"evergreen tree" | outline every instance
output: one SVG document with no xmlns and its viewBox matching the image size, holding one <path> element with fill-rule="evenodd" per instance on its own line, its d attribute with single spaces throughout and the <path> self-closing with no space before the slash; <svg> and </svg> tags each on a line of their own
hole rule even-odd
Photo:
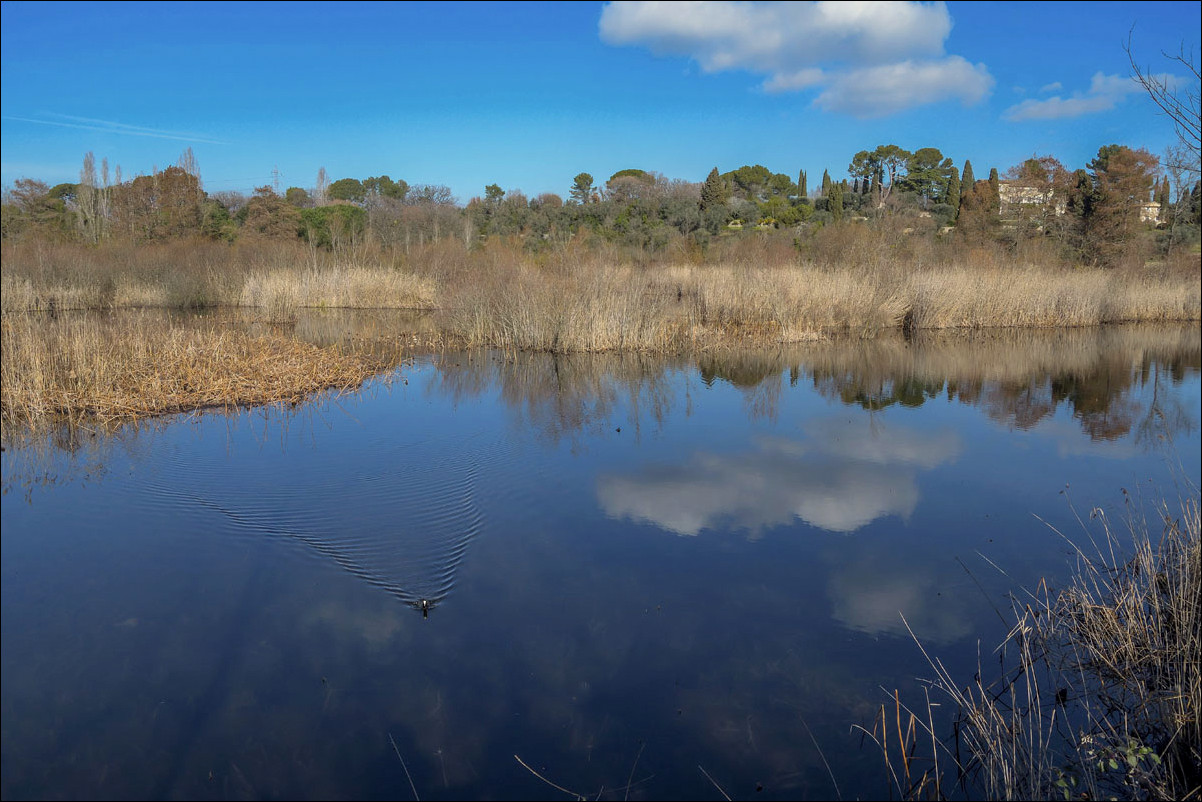
<svg viewBox="0 0 1202 802">
<path fill-rule="evenodd" d="M 1000 181 L 997 168 L 991 168 L 988 182 L 993 200 L 993 210 L 995 214 L 1000 212 L 1001 201 L 1000 196 Z"/>
<path fill-rule="evenodd" d="M 593 175 L 583 172 L 575 176 L 573 184 L 569 191 L 569 196 L 571 200 L 582 205 L 590 202 L 593 191 Z"/>
<path fill-rule="evenodd" d="M 702 187 L 699 204 L 701 210 L 711 209 L 723 205 L 726 201 L 726 186 L 715 166 L 711 171 Z"/>
<path fill-rule="evenodd" d="M 844 187 L 842 183 L 837 183 L 830 186 L 828 198 L 828 209 L 833 219 L 836 223 L 842 219 L 844 209 L 843 207 Z"/>
<path fill-rule="evenodd" d="M 975 184 L 975 178 L 972 166 L 970 161 L 966 159 L 961 178 L 961 206 L 965 197 Z"/>
<path fill-rule="evenodd" d="M 824 170 L 822 181 L 822 197 L 829 197 L 831 186 L 831 181 L 828 170 Z"/>
<path fill-rule="evenodd" d="M 808 198 L 807 174 L 803 169 L 799 176 L 799 196 L 802 200 Z"/>
<path fill-rule="evenodd" d="M 961 182 L 958 169 L 953 166 L 950 169 L 950 174 L 948 183 L 946 203 L 955 211 L 951 219 L 954 221 L 959 209 L 961 198 Z"/>
<path fill-rule="evenodd" d="M 1156 200 L 1160 203 L 1161 217 L 1165 219 L 1170 203 L 1170 184 L 1168 176 L 1164 176 Z"/>
</svg>

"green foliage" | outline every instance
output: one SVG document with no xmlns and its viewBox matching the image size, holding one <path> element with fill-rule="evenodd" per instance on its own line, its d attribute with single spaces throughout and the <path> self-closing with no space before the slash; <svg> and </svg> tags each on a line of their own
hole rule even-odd
<svg viewBox="0 0 1202 802">
<path fill-rule="evenodd" d="M 365 198 L 378 197 L 404 201 L 409 190 L 409 184 L 402 179 L 394 181 L 387 175 L 371 177 L 363 180 L 362 185 Z"/>
<path fill-rule="evenodd" d="M 644 170 L 633 168 L 627 168 L 616 172 L 610 177 L 609 181 L 613 181 L 617 179 L 626 177 L 633 178 L 649 182 L 654 182 L 654 177 Z"/>
<path fill-rule="evenodd" d="M 228 242 L 232 242 L 237 236 L 238 227 L 225 206 L 216 200 L 208 199 L 203 203 L 201 225 L 201 231 L 207 238 Z"/>
<path fill-rule="evenodd" d="M 49 189 L 45 183 L 31 179 L 23 178 L 15 181 L 13 187 L 5 193 L 3 219 L 0 235 L 5 239 L 14 239 L 29 235 L 50 236 L 57 237 L 66 234 L 71 228 L 73 221 L 65 199 L 73 197 L 75 184 L 61 184 Z"/>
<path fill-rule="evenodd" d="M 711 170 L 702 188 L 699 203 L 699 209 L 705 210 L 722 206 L 727 202 L 729 195 L 727 185 L 715 167 Z"/>
<path fill-rule="evenodd" d="M 954 166 L 950 168 L 946 197 L 944 203 L 952 208 L 951 220 L 954 222 L 956 214 L 958 214 L 961 198 L 961 181 L 959 172 Z"/>
<path fill-rule="evenodd" d="M 366 211 L 358 206 L 342 203 L 300 210 L 299 224 L 296 232 L 311 244 L 319 247 L 336 248 L 356 242 L 361 239 L 366 229 L 367 215 Z"/>
<path fill-rule="evenodd" d="M 496 183 L 485 186 L 485 202 L 491 205 L 499 204 L 505 195 L 505 191 Z"/>
<path fill-rule="evenodd" d="M 299 187 L 289 187 L 285 192 L 284 198 L 289 204 L 298 208 L 303 208 L 312 205 L 312 200 L 306 190 Z"/>
<path fill-rule="evenodd" d="M 972 166 L 970 161 L 966 159 L 961 177 L 961 203 L 963 203 L 964 196 L 971 190 L 975 183 L 975 178 Z"/>
<path fill-rule="evenodd" d="M 720 176 L 727 181 L 734 197 L 758 203 L 777 196 L 788 197 L 796 193 L 796 186 L 786 174 L 773 173 L 765 167 L 758 165 L 746 165 Z"/>
<path fill-rule="evenodd" d="M 906 175 L 901 184 L 902 190 L 914 192 L 922 198 L 925 203 L 940 202 L 946 199 L 951 172 L 954 168 L 949 158 L 945 160 L 939 149 L 927 147 L 913 152 L 905 161 Z"/>
<path fill-rule="evenodd" d="M 844 192 L 842 183 L 831 185 L 828 197 L 828 209 L 834 222 L 839 222 L 843 216 L 843 208 Z"/>
<path fill-rule="evenodd" d="M 583 172 L 576 175 L 569 191 L 569 198 L 571 202 L 581 205 L 587 204 L 591 202 L 594 191 L 593 182 L 594 180 L 592 175 L 586 172 Z"/>
<path fill-rule="evenodd" d="M 355 203 L 364 203 L 366 192 L 363 185 L 359 180 L 352 178 L 344 178 L 332 183 L 329 187 L 327 194 L 330 199 L 339 200 Z"/>
</svg>

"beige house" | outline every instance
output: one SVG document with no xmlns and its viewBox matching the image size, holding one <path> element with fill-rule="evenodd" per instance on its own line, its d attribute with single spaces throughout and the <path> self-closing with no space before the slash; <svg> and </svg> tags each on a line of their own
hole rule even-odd
<svg viewBox="0 0 1202 802">
<path fill-rule="evenodd" d="M 1001 181 L 998 186 L 999 196 L 1001 203 L 1001 210 L 1003 217 L 1012 216 L 1020 207 L 1039 206 L 1045 206 L 1051 203 L 1056 215 L 1063 215 L 1066 210 L 1066 202 L 1064 198 L 1058 198 L 1052 189 L 1045 190 L 1015 181 Z"/>
</svg>

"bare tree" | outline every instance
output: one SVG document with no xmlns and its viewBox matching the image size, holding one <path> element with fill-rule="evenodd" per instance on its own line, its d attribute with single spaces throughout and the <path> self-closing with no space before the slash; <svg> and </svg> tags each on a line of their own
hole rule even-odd
<svg viewBox="0 0 1202 802">
<path fill-rule="evenodd" d="M 325 206 L 328 202 L 328 192 L 330 183 L 326 169 L 322 165 L 317 173 L 316 182 L 314 189 L 313 199 L 316 206 Z"/>
<path fill-rule="evenodd" d="M 176 165 L 184 172 L 196 179 L 196 192 L 198 199 L 203 200 L 203 184 L 200 177 L 200 173 L 198 163 L 190 146 L 185 149 Z"/>
<path fill-rule="evenodd" d="M 1128 55 L 1134 80 L 1142 86 L 1152 100 L 1172 121 L 1183 149 L 1178 151 L 1179 155 L 1186 155 L 1187 164 L 1176 165 L 1197 174 L 1202 156 L 1202 121 L 1200 115 L 1199 95 L 1202 78 L 1193 51 L 1187 53 L 1183 44 L 1175 56 L 1162 51 L 1163 57 L 1184 67 L 1192 77 L 1180 82 L 1169 74 L 1153 74 L 1150 69 L 1139 65 L 1132 51 L 1131 34 L 1123 48 Z"/>
<path fill-rule="evenodd" d="M 85 153 L 83 168 L 80 173 L 80 180 L 76 196 L 76 209 L 80 230 L 86 242 L 95 243 L 101 239 L 103 229 L 101 189 L 98 185 L 96 168 L 93 152 Z"/>
</svg>

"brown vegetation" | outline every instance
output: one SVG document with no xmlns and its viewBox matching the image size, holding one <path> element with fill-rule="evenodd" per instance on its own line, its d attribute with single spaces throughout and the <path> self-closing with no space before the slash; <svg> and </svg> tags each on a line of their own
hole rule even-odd
<svg viewBox="0 0 1202 802">
<path fill-rule="evenodd" d="M 1126 270 L 1053 267 L 1035 245 L 1016 254 L 998 246 L 964 247 L 961 243 L 848 224 L 828 226 L 800 252 L 786 237 L 763 234 L 713 244 L 705 258 L 683 248 L 651 262 L 631 259 L 622 248 L 575 239 L 558 248 L 533 255 L 516 242 L 496 241 L 469 248 L 454 239 L 405 250 L 362 247 L 353 254 L 323 251 L 296 244 L 247 240 L 233 245 L 211 242 L 88 246 L 37 242 L 4 244 L 3 307 L 5 312 L 88 308 L 245 306 L 261 309 L 269 319 L 287 318 L 297 307 L 438 308 L 446 336 L 468 344 L 553 351 L 670 350 L 722 341 L 771 342 L 805 340 L 836 333 L 872 334 L 889 329 L 1080 326 L 1132 321 L 1199 320 L 1202 301 L 1196 257 L 1181 253 L 1172 262 Z"/>
<path fill-rule="evenodd" d="M 290 400 L 320 387 L 343 387 L 383 366 L 380 360 L 312 350 L 280 340 L 179 325 L 118 332 L 123 323 L 58 322 L 44 343 L 24 315 L 72 310 L 250 308 L 262 321 L 291 321 L 302 308 L 399 308 L 433 310 L 437 331 L 423 342 L 562 353 L 620 351 L 681 352 L 698 348 L 814 341 L 832 336 L 874 337 L 885 331 L 1081 326 L 1130 321 L 1197 321 L 1202 307 L 1197 258 L 1181 253 L 1172 262 L 1126 270 L 1049 267 L 1038 247 L 1013 252 L 996 245 L 965 248 L 961 242 L 851 224 L 827 226 L 800 249 L 789 237 L 765 233 L 714 241 L 706 254 L 681 246 L 652 261 L 583 235 L 534 254 L 517 239 L 472 244 L 446 238 L 418 247 L 389 249 L 367 245 L 330 251 L 294 243 L 245 238 L 233 243 L 198 240 L 132 244 L 115 241 L 94 245 L 34 240 L 4 243 L 0 295 L 4 316 L 4 420 L 8 423 L 57 415 L 117 418 L 209 405 Z M 256 367 L 276 363 L 295 367 L 295 375 Z M 245 385 L 246 375 L 260 376 L 258 390 Z"/>
<path fill-rule="evenodd" d="M 1164 506 L 1156 510 L 1157 525 L 1132 514 L 1122 535 L 1098 509 L 1089 514 L 1102 525 L 1101 537 L 1076 548 L 1078 567 L 1074 580 L 1057 592 L 1043 586 L 1014 603 L 1014 626 L 999 650 L 1006 673 L 997 683 L 987 683 L 980 672 L 965 686 L 928 654 L 935 674 L 927 700 L 915 713 L 896 695 L 867 733 L 883 751 L 894 785 L 904 798 L 946 798 L 955 783 L 985 799 L 1157 799 L 1196 800 L 1202 797 L 1202 544 L 1196 488 L 1176 512 Z M 940 737 L 932 714 L 940 699 L 947 699 L 959 710 L 953 734 Z"/>
<path fill-rule="evenodd" d="M 0 403 L 0 421 L 5 429 L 61 424 L 110 427 L 153 415 L 214 407 L 300 402 L 315 391 L 354 389 L 373 374 L 394 364 L 392 357 L 361 350 L 315 346 L 271 332 L 252 334 L 204 321 L 163 325 L 162 321 L 126 315 L 116 317 L 76 315 L 47 320 L 24 315 L 6 315 L 1 324 L 0 374 L 3 390 Z"/>
</svg>

